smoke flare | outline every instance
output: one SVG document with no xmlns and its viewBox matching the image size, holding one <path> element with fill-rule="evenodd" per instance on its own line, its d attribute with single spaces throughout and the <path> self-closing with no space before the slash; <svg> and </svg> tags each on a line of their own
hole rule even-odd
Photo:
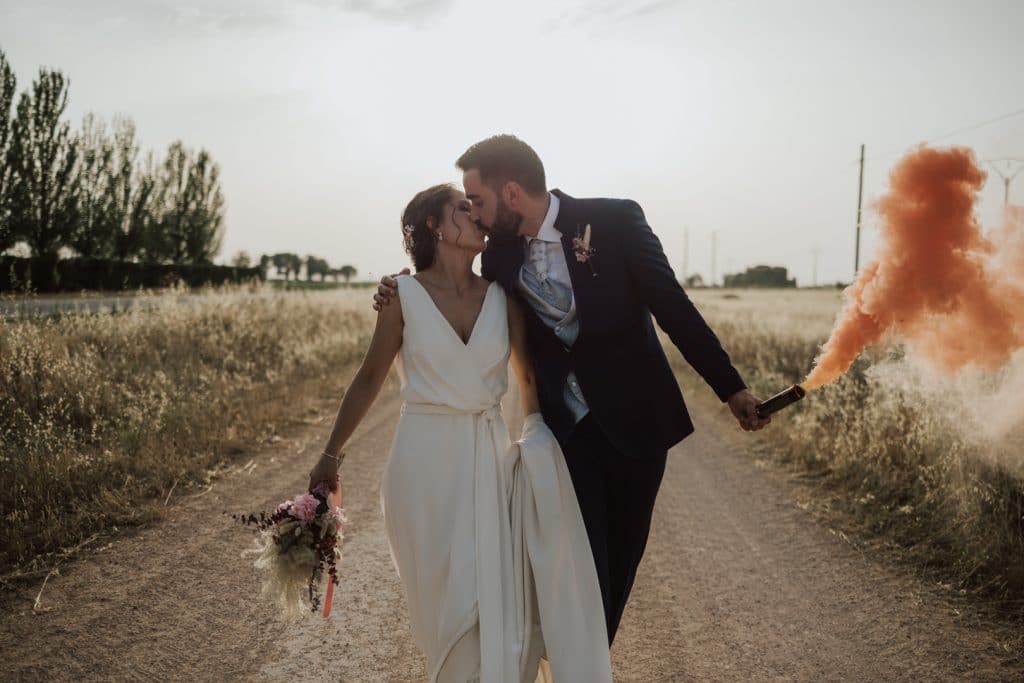
<svg viewBox="0 0 1024 683">
<path fill-rule="evenodd" d="M 977 165 L 973 151 L 967 148 L 936 149 L 920 146 L 903 158 L 891 172 L 889 191 L 874 204 L 881 220 L 881 243 L 878 258 L 865 267 L 844 293 L 847 303 L 831 335 L 803 386 L 810 391 L 837 380 L 867 346 L 878 342 L 886 333 L 893 332 L 940 370 L 952 373 L 972 364 L 991 371 L 1006 364 L 1013 352 L 1024 345 L 1024 211 L 1008 209 L 1006 224 L 986 239 L 974 215 L 975 202 L 986 176 Z"/>
</svg>

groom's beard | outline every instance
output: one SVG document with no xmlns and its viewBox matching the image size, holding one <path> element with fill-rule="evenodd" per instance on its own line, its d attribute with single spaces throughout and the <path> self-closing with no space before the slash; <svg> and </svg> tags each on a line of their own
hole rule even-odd
<svg viewBox="0 0 1024 683">
<path fill-rule="evenodd" d="M 499 201 L 496 216 L 493 224 L 490 228 L 490 233 L 497 237 L 506 239 L 516 237 L 519 233 L 519 229 L 523 219 L 522 215 L 512 211 L 501 201 Z"/>
</svg>

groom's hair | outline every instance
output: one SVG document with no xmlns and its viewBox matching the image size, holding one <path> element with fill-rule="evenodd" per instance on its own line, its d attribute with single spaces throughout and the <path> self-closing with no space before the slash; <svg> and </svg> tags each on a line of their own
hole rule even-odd
<svg viewBox="0 0 1024 683">
<path fill-rule="evenodd" d="M 498 192 L 505 182 L 512 181 L 517 182 L 529 195 L 540 195 L 547 191 L 543 165 L 537 153 L 527 144 L 513 135 L 504 134 L 490 137 L 471 145 L 456 161 L 456 167 L 464 172 L 473 169 L 478 171 L 482 180 Z"/>
</svg>

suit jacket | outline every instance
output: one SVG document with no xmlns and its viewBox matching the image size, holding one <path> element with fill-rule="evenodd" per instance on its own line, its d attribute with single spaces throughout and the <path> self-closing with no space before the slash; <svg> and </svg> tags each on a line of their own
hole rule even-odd
<svg viewBox="0 0 1024 683">
<path fill-rule="evenodd" d="M 573 369 L 594 418 L 611 443 L 625 456 L 643 458 L 658 456 L 693 432 L 693 425 L 673 373 L 653 327 L 651 313 L 683 355 L 723 401 L 746 386 L 719 341 L 681 287 L 639 204 L 629 199 L 575 199 L 556 189 L 561 204 L 555 225 L 560 233 L 576 301 L 580 327 L 578 338 L 571 347 L 565 346 L 534 312 L 515 286 L 524 258 L 523 238 L 491 238 L 482 258 L 482 276 L 495 281 L 519 301 L 526 317 L 528 343 L 535 369 L 542 416 L 562 445 L 570 438 L 575 422 L 564 402 L 562 391 L 569 371 Z M 591 246 L 595 251 L 587 263 L 577 260 L 572 238 L 582 236 L 586 225 L 591 225 Z"/>
</svg>

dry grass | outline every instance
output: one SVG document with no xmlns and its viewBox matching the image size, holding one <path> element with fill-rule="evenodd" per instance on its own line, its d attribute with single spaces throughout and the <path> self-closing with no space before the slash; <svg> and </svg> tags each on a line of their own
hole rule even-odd
<svg viewBox="0 0 1024 683">
<path fill-rule="evenodd" d="M 271 438 L 278 424 L 296 418 L 308 393 L 342 395 L 348 366 L 360 358 L 372 330 L 373 315 L 365 290 L 279 294 L 267 289 L 238 287 L 206 292 L 194 304 L 175 304 L 176 292 L 165 292 L 158 307 L 111 315 L 70 315 L 54 318 L 25 318 L 0 324 L 0 492 L 0 512 L 5 522 L 0 533 L 0 572 L 15 577 L 47 566 L 47 555 L 82 542 L 96 531 L 144 522 L 156 516 L 174 486 L 181 492 L 256 443 Z"/>
<path fill-rule="evenodd" d="M 176 305 L 170 292 L 165 306 L 113 315 L 72 315 L 49 320 L 17 320 L 0 326 L 0 514 L 6 522 L 0 535 L 0 572 L 48 569 L 47 554 L 82 543 L 106 528 L 142 523 L 158 515 L 167 496 L 209 476 L 210 470 L 238 458 L 248 445 L 272 438 L 277 427 L 300 415 L 304 395 L 342 395 L 349 368 L 362 354 L 374 320 L 365 290 L 289 293 L 238 288 L 205 295 L 197 305 Z M 794 406 L 770 433 L 780 458 L 816 475 L 833 507 L 842 508 L 867 537 L 892 540 L 919 566 L 929 568 L 957 588 L 987 597 L 1020 615 L 1024 591 L 1024 436 L 1018 397 L 1024 389 L 1024 358 L 998 376 L 966 375 L 951 380 L 937 377 L 891 348 L 870 351 L 841 381 Z M 693 291 L 693 297 L 754 389 L 764 397 L 802 379 L 842 304 L 838 291 Z M 672 353 L 686 383 L 698 382 L 676 353 Z"/>
<path fill-rule="evenodd" d="M 1024 414 L 1018 399 L 1024 384 L 1024 356 L 996 375 L 968 371 L 954 378 L 939 376 L 894 345 L 868 351 L 839 382 L 816 392 L 788 411 L 768 433 L 780 458 L 814 473 L 829 494 L 830 504 L 845 511 L 865 536 L 896 544 L 902 555 L 958 590 L 975 594 L 1020 617 L 1024 614 Z M 843 301 L 836 291 L 693 291 L 692 296 L 755 391 L 765 397 L 803 379 L 821 343 L 826 339 Z M 687 382 L 699 382 L 690 371 Z"/>
</svg>

